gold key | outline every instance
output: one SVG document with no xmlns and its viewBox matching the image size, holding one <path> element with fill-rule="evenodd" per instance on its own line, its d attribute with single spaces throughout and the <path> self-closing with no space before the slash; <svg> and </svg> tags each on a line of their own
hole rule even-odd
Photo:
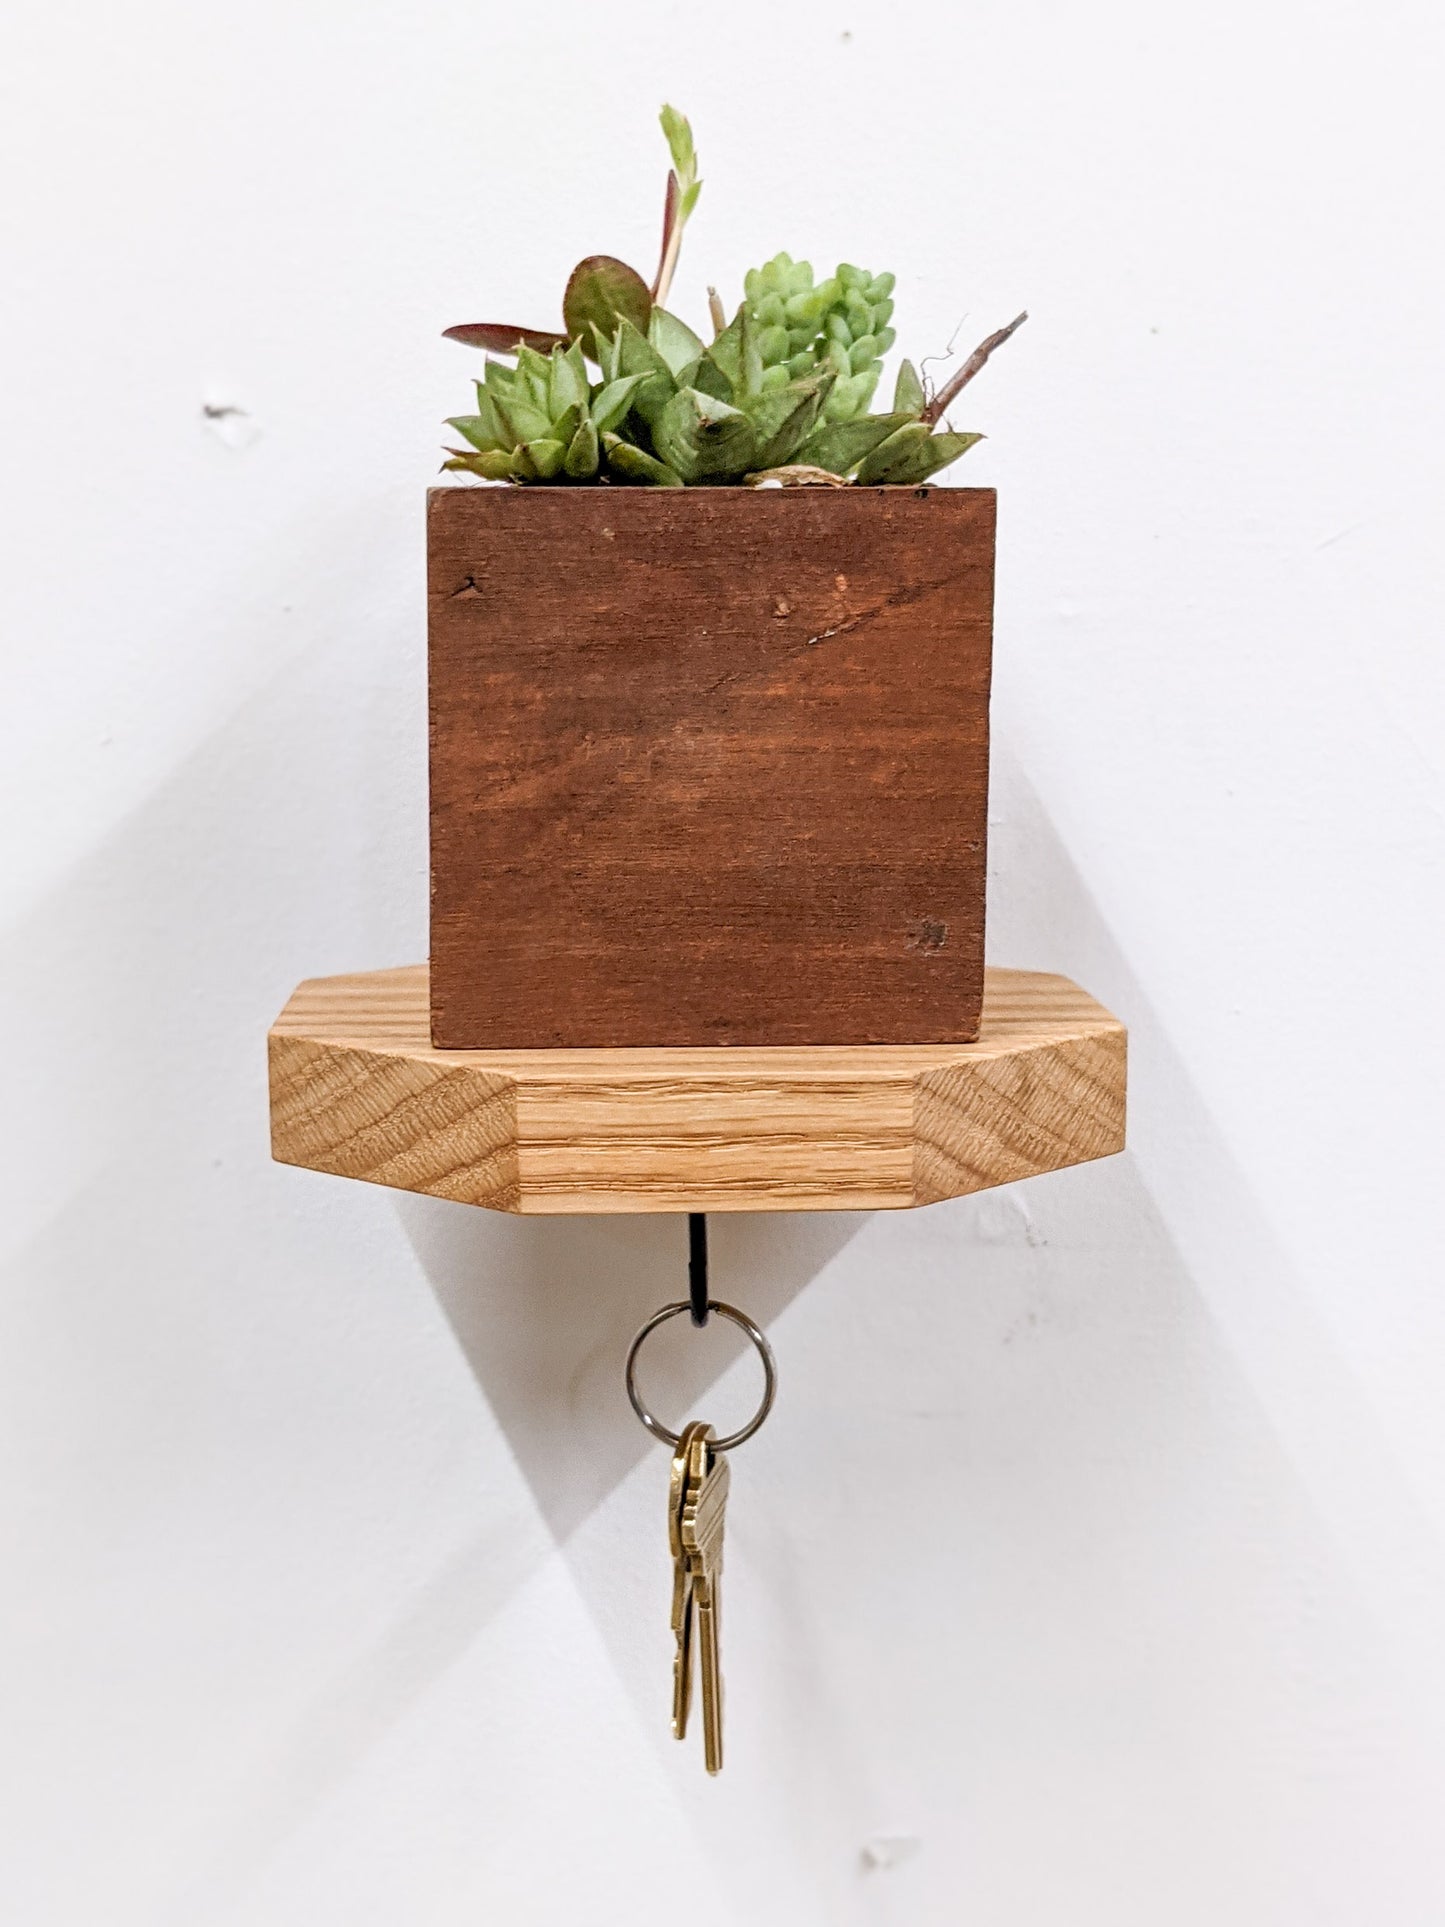
<svg viewBox="0 0 1445 1927">
<path fill-rule="evenodd" d="M 722 1767 L 722 1683 L 719 1646 L 720 1596 L 725 1510 L 730 1484 L 730 1470 L 726 1457 L 714 1449 L 712 1427 L 694 1425 L 684 1435 L 688 1457 L 680 1519 L 680 1537 L 690 1580 L 691 1600 L 696 1609 L 703 1715 L 705 1763 L 708 1772 L 715 1775 Z"/>
<path fill-rule="evenodd" d="M 700 1665 L 705 1762 L 710 1775 L 720 1771 L 723 1761 L 723 1686 L 720 1662 L 720 1602 L 725 1510 L 730 1487 L 729 1451 L 754 1435 L 772 1408 L 776 1387 L 776 1369 L 772 1351 L 762 1332 L 744 1314 L 723 1302 L 709 1300 L 705 1309 L 744 1329 L 759 1354 L 764 1369 L 764 1397 L 751 1420 L 720 1441 L 710 1425 L 694 1420 L 680 1434 L 672 1432 L 647 1407 L 636 1382 L 637 1355 L 649 1334 L 671 1319 L 697 1308 L 696 1279 L 690 1275 L 690 1300 L 665 1306 L 642 1325 L 628 1349 L 623 1381 L 633 1409 L 649 1433 L 674 1445 L 668 1501 L 668 1537 L 673 1566 L 671 1622 L 675 1643 L 671 1731 L 682 1741 L 690 1718 L 694 1663 Z"/>
<path fill-rule="evenodd" d="M 695 1437 L 711 1429 L 696 1420 L 684 1429 L 676 1448 L 672 1464 L 668 1505 L 668 1531 L 674 1571 L 671 1622 L 676 1644 L 673 1669 L 673 1694 L 672 1731 L 679 1740 L 685 1738 L 691 1700 L 694 1582 L 682 1537 L 682 1515 L 687 1495 L 691 1446 Z"/>
</svg>

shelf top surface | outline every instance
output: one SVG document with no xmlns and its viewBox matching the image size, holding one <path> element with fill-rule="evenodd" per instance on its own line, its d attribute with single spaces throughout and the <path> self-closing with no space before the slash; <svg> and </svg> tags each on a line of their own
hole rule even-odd
<svg viewBox="0 0 1445 1927">
<path fill-rule="evenodd" d="M 665 1078 L 679 1074 L 726 1079 L 785 1074 L 789 1077 L 909 1076 L 950 1063 L 998 1057 L 1065 1036 L 1120 1030 L 1118 1019 L 1064 976 L 992 967 L 986 973 L 980 1037 L 975 1043 L 782 1047 L 601 1048 L 528 1050 L 438 1050 L 430 1043 L 429 968 L 419 965 L 307 980 L 300 985 L 273 1026 L 273 1035 L 311 1037 L 478 1071 L 493 1069 L 519 1080 L 567 1083 L 581 1076 L 620 1075 L 629 1079 Z"/>
</svg>

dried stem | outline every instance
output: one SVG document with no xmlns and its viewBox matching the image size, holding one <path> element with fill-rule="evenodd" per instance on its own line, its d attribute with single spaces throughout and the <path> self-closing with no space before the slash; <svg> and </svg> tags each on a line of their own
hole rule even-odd
<svg viewBox="0 0 1445 1927">
<path fill-rule="evenodd" d="M 709 312 L 716 336 L 722 334 L 728 325 L 724 308 L 716 288 L 709 285 L 708 293 Z"/>
<path fill-rule="evenodd" d="M 802 464 L 791 464 L 746 474 L 743 479 L 747 486 L 757 487 L 772 483 L 781 486 L 809 486 L 848 487 L 853 486 L 849 478 L 815 466 Z"/>
<path fill-rule="evenodd" d="M 937 423 L 961 391 L 982 369 L 994 351 L 1010 338 L 1028 318 L 1027 312 L 1023 312 L 1007 325 L 989 336 L 977 346 L 964 364 L 926 406 L 920 419 L 931 426 Z"/>
</svg>

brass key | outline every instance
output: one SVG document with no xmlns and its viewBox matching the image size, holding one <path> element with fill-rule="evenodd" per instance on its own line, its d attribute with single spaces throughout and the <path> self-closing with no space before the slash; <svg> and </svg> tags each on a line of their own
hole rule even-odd
<svg viewBox="0 0 1445 1927">
<path fill-rule="evenodd" d="M 710 1429 L 696 1420 L 684 1429 L 676 1448 L 672 1464 L 668 1504 L 668 1534 L 674 1569 L 671 1622 L 676 1644 L 673 1669 L 673 1692 L 672 1731 L 679 1740 L 685 1738 L 691 1701 L 694 1582 L 682 1535 L 682 1515 L 687 1496 L 691 1446 L 695 1438 Z"/>
<path fill-rule="evenodd" d="M 680 1521 L 680 1537 L 689 1574 L 692 1600 L 696 1607 L 702 1695 L 705 1765 L 711 1775 L 720 1771 L 722 1764 L 722 1683 L 719 1646 L 720 1596 L 725 1510 L 730 1484 L 730 1469 L 725 1456 L 714 1450 L 712 1427 L 692 1425 L 684 1435 L 688 1459 Z"/>
<path fill-rule="evenodd" d="M 697 1280 L 690 1275 L 691 1299 L 665 1306 L 644 1323 L 630 1344 L 624 1369 L 625 1390 L 636 1414 L 649 1433 L 674 1447 L 668 1502 L 669 1548 L 673 1562 L 672 1625 L 674 1641 L 672 1733 L 680 1740 L 685 1737 L 690 1714 L 695 1650 L 700 1656 L 705 1762 L 710 1775 L 720 1771 L 723 1761 L 723 1686 L 720 1662 L 720 1599 L 725 1510 L 731 1481 L 727 1452 L 753 1436 L 771 1411 L 776 1388 L 776 1369 L 772 1351 L 762 1332 L 741 1311 L 720 1301 L 706 1300 L 706 1314 L 717 1314 L 742 1329 L 754 1344 L 764 1368 L 764 1395 L 752 1419 L 719 1441 L 711 1426 L 696 1420 L 676 1434 L 651 1412 L 639 1390 L 635 1374 L 639 1352 L 649 1334 L 668 1321 L 691 1310 L 698 1317 Z"/>
</svg>

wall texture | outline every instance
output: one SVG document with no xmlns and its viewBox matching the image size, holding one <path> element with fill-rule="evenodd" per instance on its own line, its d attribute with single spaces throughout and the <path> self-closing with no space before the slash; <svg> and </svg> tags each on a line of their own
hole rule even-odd
<svg viewBox="0 0 1445 1927">
<path fill-rule="evenodd" d="M 1436 1927 L 1444 1915 L 1445 1297 L 1439 1290 L 1441 758 L 1440 12 L 1420 0 L 968 5 L 535 7 L 333 0 L 17 4 L 6 42 L 5 807 L 6 1149 L 0 1392 L 6 1694 L 0 1916 L 19 1927 L 441 1927 L 694 1920 L 701 1926 Z M 268 1165 L 261 1037 L 297 977 L 413 960 L 425 947 L 421 496 L 473 365 L 439 328 L 491 313 L 546 323 L 581 252 L 652 255 L 664 152 L 651 115 L 664 97 L 692 113 L 707 182 L 678 285 L 686 309 L 774 249 L 896 270 L 905 342 L 927 354 L 1033 310 L 959 415 L 991 437 L 956 473 L 1002 491 L 991 954 L 1074 974 L 1134 1027 L 1133 1149 L 1117 1161 L 911 1216 L 717 1221 L 717 1279 L 769 1322 L 785 1375 L 776 1419 L 736 1463 L 728 1577 L 729 1767 L 716 1785 L 666 1736 L 665 1460 L 623 1408 L 617 1375 L 633 1325 L 678 1285 L 685 1241 L 677 1219 L 513 1223 Z M 720 1341 L 676 1356 L 720 1421 L 747 1404 L 752 1379 Z"/>
</svg>

